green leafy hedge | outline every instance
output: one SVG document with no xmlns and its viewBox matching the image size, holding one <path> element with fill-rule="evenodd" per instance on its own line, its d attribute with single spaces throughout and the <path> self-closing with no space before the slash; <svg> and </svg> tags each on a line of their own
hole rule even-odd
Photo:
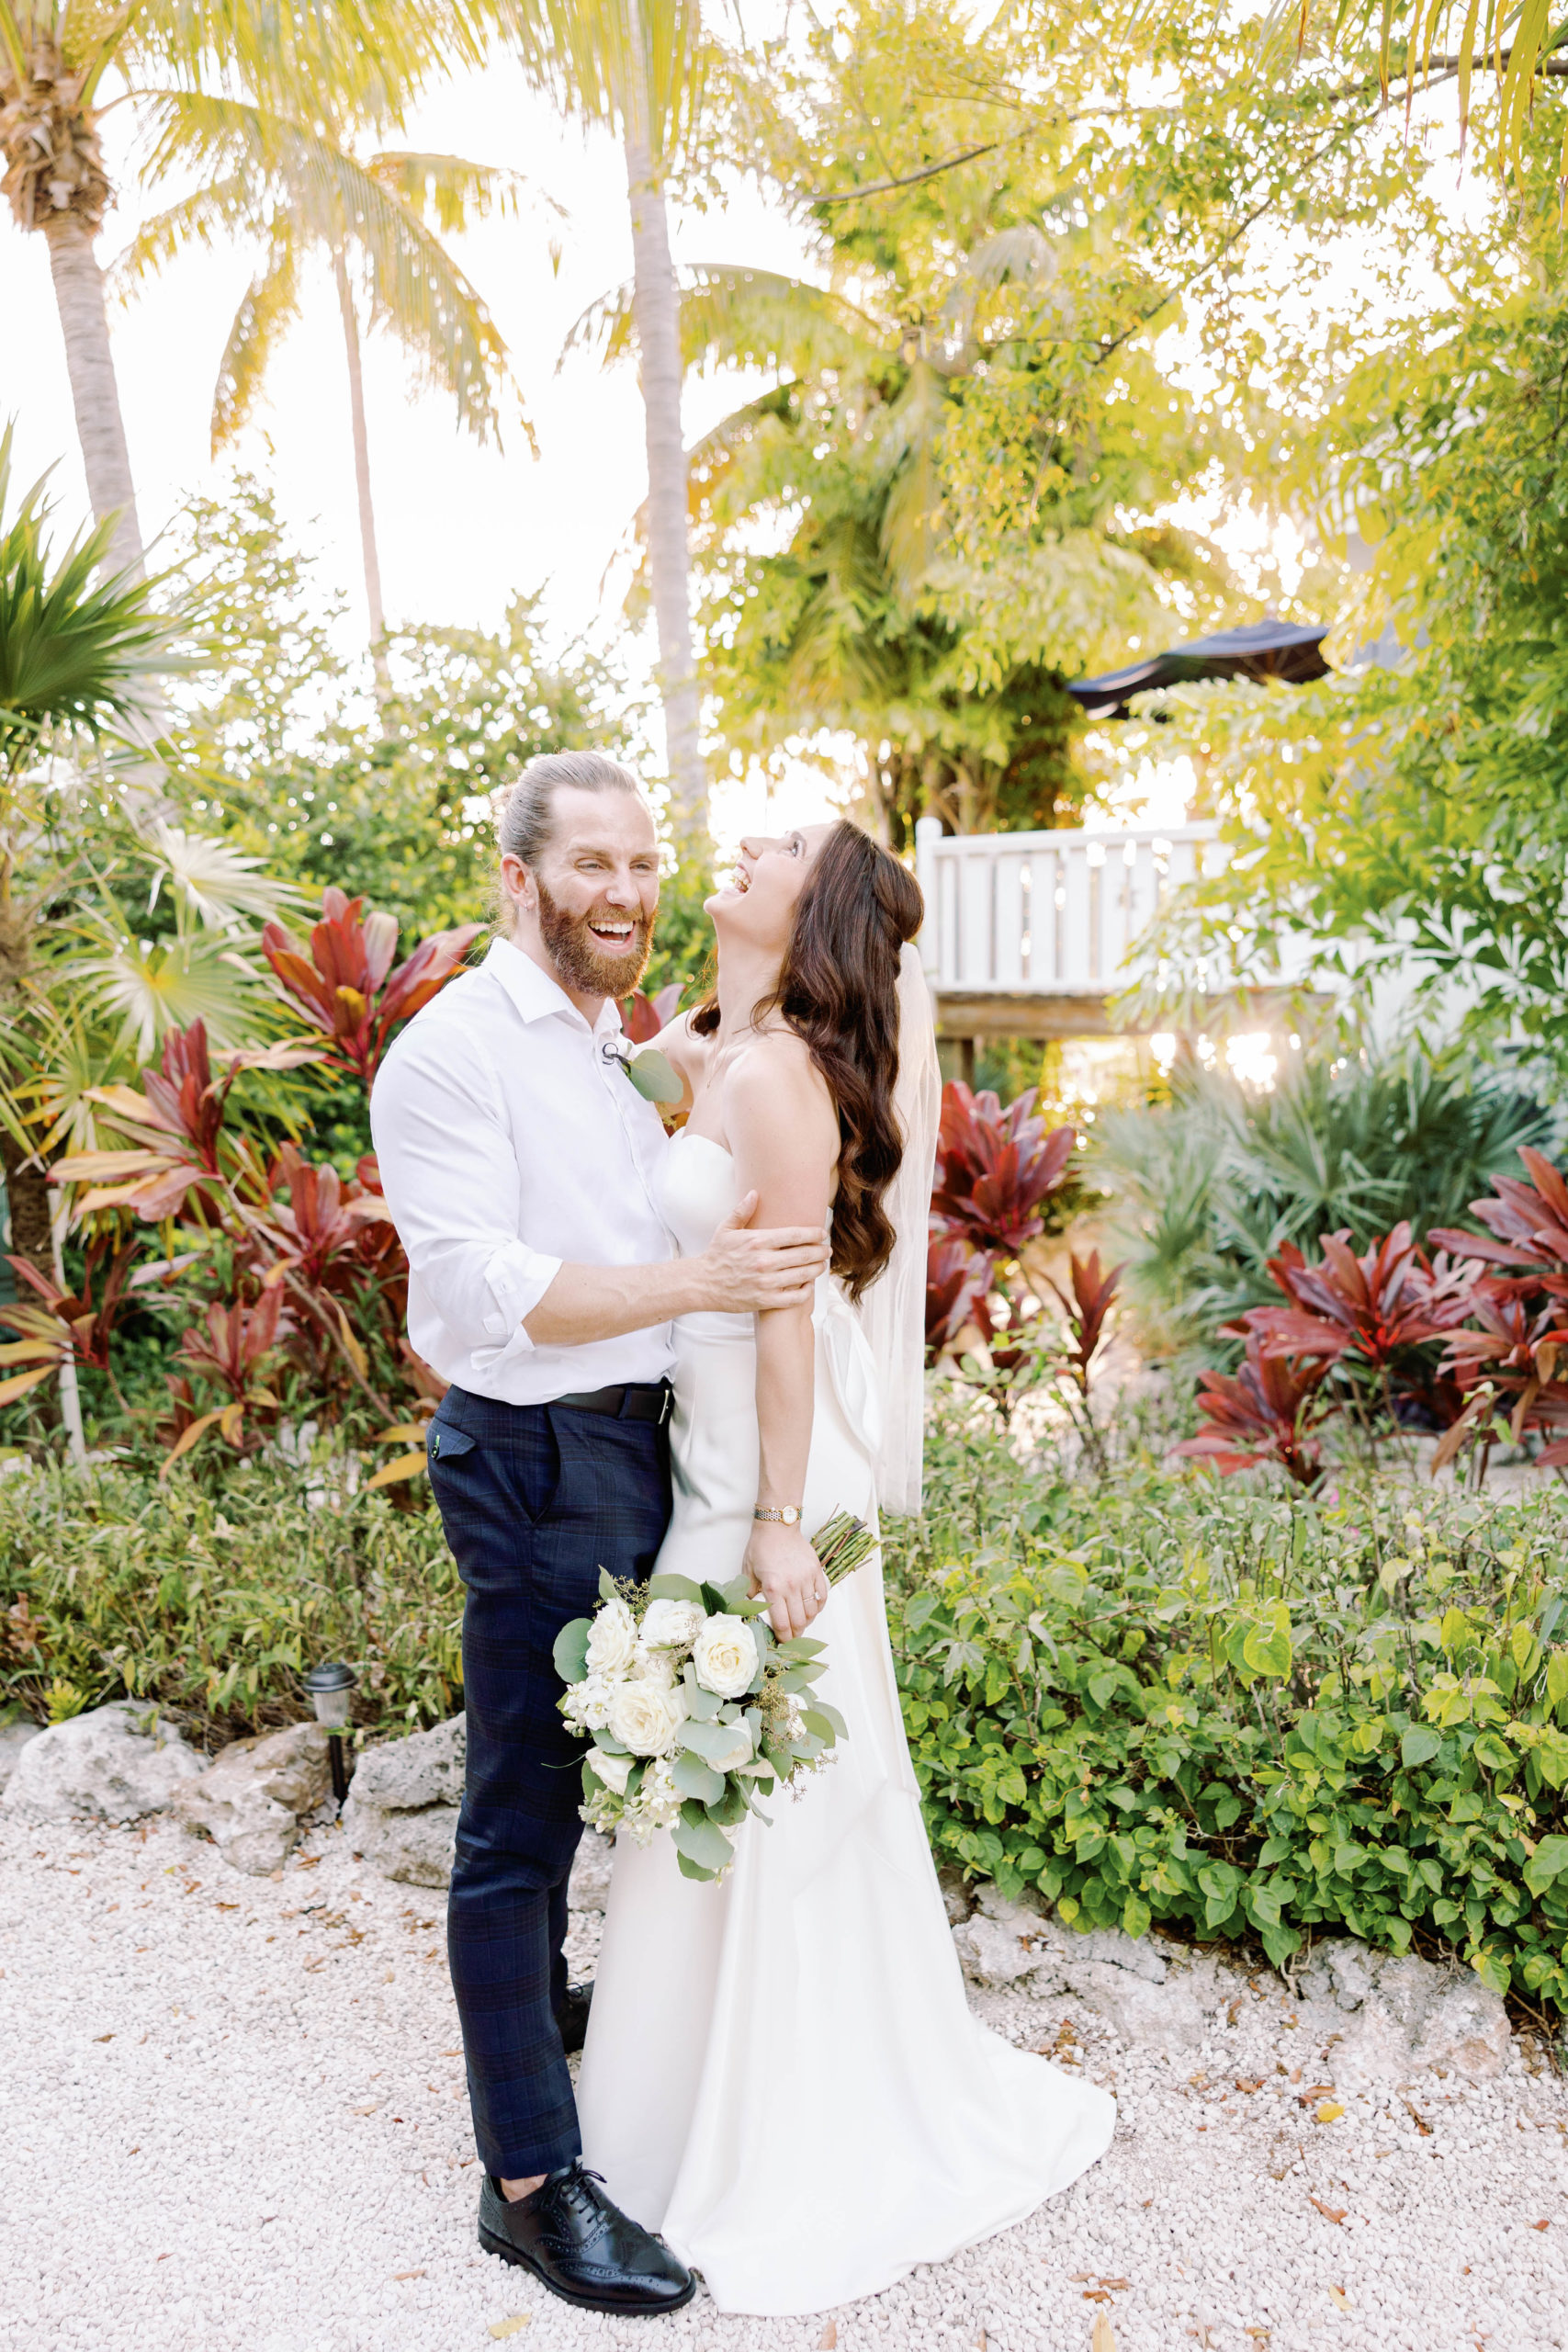
<svg viewBox="0 0 1568 2352">
<path fill-rule="evenodd" d="M 1319 1504 L 1162 1467 L 1136 1453 L 1098 1487 L 1020 1466 L 978 1408 L 940 1420 L 931 1445 L 927 1518 L 888 1541 L 889 1611 L 909 1735 L 938 1856 L 1012 1893 L 1033 1883 L 1087 1926 L 1180 1922 L 1204 1937 L 1255 1934 L 1280 1962 L 1311 1931 L 1342 1928 L 1393 1950 L 1454 1946 L 1494 1984 L 1562 2008 L 1568 2002 L 1568 1498 L 1556 1487 L 1506 1504 L 1381 1486 Z M 460 1588 L 432 1508 L 400 1511 L 382 1494 L 342 1497 L 326 1459 L 308 1472 L 254 1464 L 157 1482 L 128 1466 L 0 1477 L 0 1700 L 56 1718 L 128 1692 L 178 1709 L 209 1744 L 306 1713 L 299 1677 L 315 1659 L 342 1655 L 359 1670 L 356 1722 L 387 1733 L 441 1718 L 460 1702 Z"/>
<path fill-rule="evenodd" d="M 1096 1490 L 1025 1478 L 995 1443 L 956 1436 L 936 1464 L 937 1510 L 891 1560 L 889 1612 L 908 1725 L 938 1857 L 1014 1893 L 1037 1885 L 1066 1920 L 1142 1933 L 1155 1918 L 1179 1922 L 1203 1937 L 1256 1935 L 1279 1964 L 1314 1930 L 1341 1929 L 1393 1951 L 1451 1944 L 1495 1986 L 1568 2007 L 1568 1651 L 1556 1640 L 1568 1598 L 1568 1506 L 1556 1487 L 1515 1504 L 1382 1487 L 1325 1507 L 1136 1466 Z"/>
<path fill-rule="evenodd" d="M 434 1510 L 400 1511 L 381 1494 L 342 1495 L 325 1461 L 312 1472 L 241 1463 L 207 1485 L 178 1472 L 164 1484 L 119 1465 L 85 1476 L 48 1469 L 0 1477 L 0 1695 L 36 1718 L 59 1719 L 121 1695 L 152 1698 L 183 1714 L 209 1744 L 310 1713 L 299 1677 L 322 1657 L 345 1657 L 359 1672 L 355 1720 L 367 1729 L 405 1730 L 446 1715 L 460 1701 L 461 1589 Z"/>
</svg>

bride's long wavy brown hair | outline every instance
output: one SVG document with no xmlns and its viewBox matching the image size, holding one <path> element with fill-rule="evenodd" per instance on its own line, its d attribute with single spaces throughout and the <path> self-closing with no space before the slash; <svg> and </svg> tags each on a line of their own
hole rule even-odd
<svg viewBox="0 0 1568 2352">
<path fill-rule="evenodd" d="M 840 1140 L 838 1189 L 831 1211 L 831 1266 L 855 1301 L 882 1271 L 892 1253 L 896 1235 L 882 1201 L 901 1163 L 903 1142 L 894 1110 L 899 1041 L 898 978 L 901 949 L 919 930 L 925 908 L 918 884 L 900 863 L 860 828 L 840 820 L 817 854 L 801 896 L 775 989 L 754 1010 L 757 1025 L 776 1012 L 805 1042 L 836 1103 Z M 716 1000 L 692 1015 L 692 1026 L 703 1035 L 716 1028 L 719 1010 Z"/>
</svg>

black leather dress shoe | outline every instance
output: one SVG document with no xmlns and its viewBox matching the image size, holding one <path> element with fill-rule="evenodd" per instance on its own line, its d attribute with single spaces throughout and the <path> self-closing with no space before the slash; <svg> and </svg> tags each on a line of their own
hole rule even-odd
<svg viewBox="0 0 1568 2352">
<path fill-rule="evenodd" d="M 600 2178 L 578 2162 L 547 2175 L 540 2187 L 525 2199 L 509 2203 L 496 2177 L 487 2177 L 481 2193 L 478 2238 L 487 2251 L 532 2272 L 547 2289 L 572 2304 L 619 2315 L 655 2315 L 683 2307 L 695 2293 L 695 2278 L 660 2240 L 627 2217 L 603 2194 Z"/>
<path fill-rule="evenodd" d="M 563 2005 L 555 2014 L 565 2051 L 569 2053 L 583 2049 L 593 1990 L 592 1984 L 568 1986 Z"/>
</svg>

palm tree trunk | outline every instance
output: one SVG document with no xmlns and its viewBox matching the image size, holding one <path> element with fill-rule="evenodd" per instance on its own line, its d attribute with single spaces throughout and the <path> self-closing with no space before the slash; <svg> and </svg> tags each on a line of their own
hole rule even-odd
<svg viewBox="0 0 1568 2352">
<path fill-rule="evenodd" d="M 700 747 L 700 707 L 690 616 L 687 523 L 688 479 L 681 417 L 682 379 L 678 295 L 671 253 L 664 198 L 645 130 L 646 100 L 638 89 L 639 105 L 629 112 L 626 144 L 634 260 L 634 313 L 638 343 L 649 478 L 648 534 L 675 830 L 680 836 L 705 829 L 708 784 Z"/>
<path fill-rule="evenodd" d="M 115 563 L 138 578 L 144 577 L 144 555 L 107 325 L 103 277 L 88 227 L 68 209 L 51 216 L 43 223 L 65 348 L 76 424 L 93 512 L 98 521 L 118 511 L 118 521 L 113 544 Z"/>
<path fill-rule="evenodd" d="M 338 248 L 333 256 L 344 327 L 349 379 L 354 448 L 362 549 L 372 655 L 379 686 L 389 686 L 389 673 L 384 646 L 385 624 L 369 469 L 367 437 L 359 337 L 351 286 L 343 252 Z"/>
</svg>

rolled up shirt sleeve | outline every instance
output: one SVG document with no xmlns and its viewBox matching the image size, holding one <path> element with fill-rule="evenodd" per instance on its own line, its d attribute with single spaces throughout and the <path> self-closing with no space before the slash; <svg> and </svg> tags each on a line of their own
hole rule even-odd
<svg viewBox="0 0 1568 2352">
<path fill-rule="evenodd" d="M 377 1075 L 371 1103 L 371 1125 L 384 1193 L 412 1272 L 445 1326 L 479 1361 L 493 1368 L 533 1349 L 523 1321 L 548 1289 L 563 1261 L 518 1238 L 520 1165 L 493 1074 L 484 1055 L 447 1025 L 423 1037 L 415 1027 L 404 1033 Z"/>
</svg>

